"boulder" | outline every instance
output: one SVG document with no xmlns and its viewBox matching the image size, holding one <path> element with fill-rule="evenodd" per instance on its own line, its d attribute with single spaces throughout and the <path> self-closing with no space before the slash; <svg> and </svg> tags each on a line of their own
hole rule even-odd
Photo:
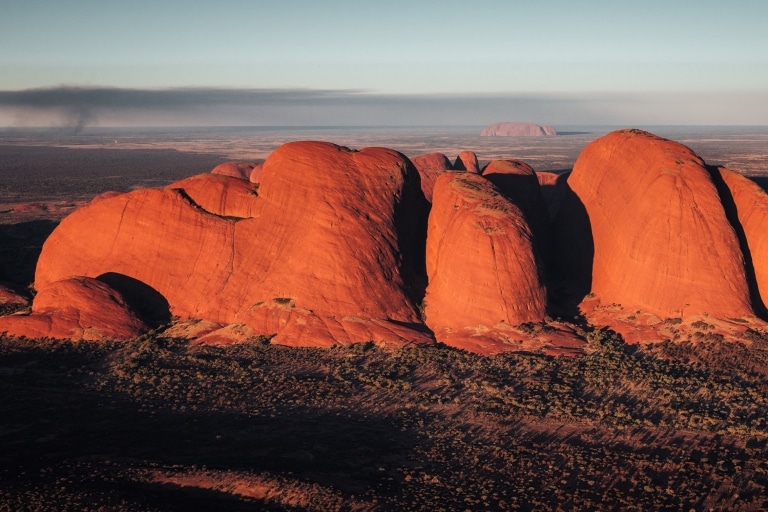
<svg viewBox="0 0 768 512">
<path fill-rule="evenodd" d="M 45 337 L 78 340 L 124 340 L 136 337 L 146 331 L 148 327 L 131 309 L 120 293 L 98 280 L 85 277 L 71 277 L 58 281 L 52 282 L 40 288 L 33 301 L 31 314 L 0 317 L 0 331 L 12 335 L 34 338 Z"/>
<path fill-rule="evenodd" d="M 590 274 L 578 278 L 591 282 L 590 290 L 605 304 L 616 304 L 628 311 L 640 310 L 664 317 L 684 317 L 704 313 L 723 318 L 739 318 L 753 315 L 743 259 L 737 237 L 729 221 L 710 173 L 701 159 L 685 146 L 639 130 L 623 130 L 611 133 L 587 145 L 578 158 L 567 183 L 573 195 L 565 200 L 559 217 L 573 223 L 583 214 L 591 236 L 593 254 L 573 254 L 589 249 L 588 244 L 577 247 L 564 245 L 562 257 L 591 263 Z"/>
<path fill-rule="evenodd" d="M 499 122 L 485 127 L 481 132 L 481 136 L 549 136 L 556 135 L 556 131 L 554 127 L 545 125 L 543 126 L 531 123 L 519 122 Z"/>
<path fill-rule="evenodd" d="M 428 284 L 424 305 L 425 322 L 433 330 L 438 341 L 483 354 L 490 354 L 522 348 L 512 341 L 518 337 L 512 327 L 527 322 L 541 322 L 544 318 L 547 299 L 545 288 L 540 278 L 540 264 L 534 249 L 531 232 L 520 209 L 501 194 L 491 182 L 479 175 L 468 173 L 445 173 L 435 183 L 432 208 L 429 217 L 427 244 L 427 262 Z"/>
</svg>

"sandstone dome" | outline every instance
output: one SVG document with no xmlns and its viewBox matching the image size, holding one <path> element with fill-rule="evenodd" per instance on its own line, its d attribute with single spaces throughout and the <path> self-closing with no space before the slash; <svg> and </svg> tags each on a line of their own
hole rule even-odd
<svg viewBox="0 0 768 512">
<path fill-rule="evenodd" d="M 445 173 L 436 180 L 429 221 L 427 243 L 427 269 L 429 282 L 425 299 L 424 311 L 427 325 L 434 331 L 437 339 L 450 345 L 485 354 L 491 354 L 517 348 L 510 340 L 515 336 L 510 327 L 523 323 L 543 321 L 546 307 L 546 290 L 540 278 L 540 262 L 535 252 L 531 233 L 522 211 L 499 192 L 490 181 L 474 173 Z"/>
<path fill-rule="evenodd" d="M 560 211 L 560 218 L 576 219 L 580 210 L 586 216 L 593 254 L 574 254 L 574 245 L 564 257 L 591 262 L 590 275 L 580 277 L 591 282 L 590 290 L 606 304 L 618 304 L 628 310 L 644 310 L 667 318 L 705 313 L 723 318 L 753 316 L 744 263 L 738 239 L 728 219 L 712 176 L 702 160 L 685 146 L 639 130 L 623 130 L 611 133 L 588 144 L 578 158 L 567 182 L 572 194 L 569 211 Z M 582 252 L 590 247 L 581 245 Z"/>
</svg>

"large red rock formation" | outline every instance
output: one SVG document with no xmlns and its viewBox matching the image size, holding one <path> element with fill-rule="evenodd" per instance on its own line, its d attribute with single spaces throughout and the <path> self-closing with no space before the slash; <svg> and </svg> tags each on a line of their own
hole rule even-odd
<svg viewBox="0 0 768 512">
<path fill-rule="evenodd" d="M 715 171 L 719 173 L 728 189 L 730 197 L 723 197 L 725 205 L 733 207 L 738 224 L 737 234 L 741 235 L 742 248 L 745 254 L 748 273 L 753 285 L 753 302 L 756 310 L 765 315 L 765 306 L 768 302 L 768 194 L 758 185 L 748 178 L 732 170 L 721 168 Z"/>
<path fill-rule="evenodd" d="M 438 176 L 443 173 L 454 169 L 450 161 L 443 153 L 435 152 L 411 158 L 411 161 L 419 173 L 421 181 L 421 189 L 426 199 L 431 202 L 434 183 Z"/>
<path fill-rule="evenodd" d="M 163 190 L 140 190 L 88 205 L 64 219 L 45 244 L 38 263 L 36 285 L 41 289 L 53 282 L 73 275 L 125 277 L 165 297 L 174 316 L 200 318 L 221 324 L 240 323 L 248 325 L 256 334 L 276 335 L 275 343 L 322 346 L 370 340 L 391 345 L 430 341 L 430 336 L 419 329 L 420 321 L 414 301 L 419 292 L 412 288 L 424 266 L 419 263 L 419 226 L 426 221 L 416 206 L 423 200 L 415 170 L 404 156 L 392 150 L 374 148 L 354 151 L 326 143 L 302 142 L 283 145 L 266 160 L 257 197 L 246 181 L 213 175 L 186 179 Z"/>
<path fill-rule="evenodd" d="M 24 336 L 37 338 L 44 337 L 79 340 L 123 340 L 135 337 L 147 330 L 147 326 L 141 321 L 126 303 L 121 294 L 114 290 L 104 283 L 87 277 L 70 277 L 39 288 L 32 305 L 32 313 L 28 315 L 16 315 L 0 317 L 0 332 L 6 332 L 11 335 Z"/>
<path fill-rule="evenodd" d="M 616 303 L 628 310 L 642 310 L 666 317 L 681 317 L 702 313 L 723 317 L 744 317 L 753 315 L 743 260 L 736 234 L 730 224 L 711 176 L 701 159 L 683 145 L 637 130 L 626 130 L 611 133 L 591 143 L 582 151 L 568 180 L 568 185 L 587 216 L 594 246 L 591 268 L 591 290 L 605 304 Z M 574 254 L 562 254 L 566 258 L 573 258 Z M 584 259 L 584 255 L 575 255 L 577 259 Z"/>
<path fill-rule="evenodd" d="M 531 232 L 520 209 L 508 200 L 484 177 L 469 173 L 446 173 L 438 178 L 435 184 L 432 209 L 429 218 L 427 244 L 427 269 L 429 281 L 424 308 L 427 323 L 439 341 L 476 352 L 490 354 L 520 348 L 513 340 L 518 338 L 512 326 L 527 322 L 539 322 L 545 318 L 546 291 L 539 278 L 539 264 L 533 248 Z"/>
<path fill-rule="evenodd" d="M 545 125 L 543 126 L 531 123 L 519 122 L 500 122 L 485 127 L 481 132 L 481 136 L 547 136 L 556 135 L 556 131 L 554 127 Z"/>
</svg>

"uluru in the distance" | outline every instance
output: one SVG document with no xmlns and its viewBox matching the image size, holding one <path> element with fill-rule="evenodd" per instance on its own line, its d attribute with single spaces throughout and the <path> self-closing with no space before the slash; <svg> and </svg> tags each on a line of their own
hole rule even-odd
<svg viewBox="0 0 768 512">
<path fill-rule="evenodd" d="M 541 125 L 525 122 L 499 122 L 487 126 L 483 128 L 480 135 L 483 136 L 509 137 L 517 137 L 552 136 L 557 135 L 557 131 L 553 126 L 545 125 Z"/>
</svg>

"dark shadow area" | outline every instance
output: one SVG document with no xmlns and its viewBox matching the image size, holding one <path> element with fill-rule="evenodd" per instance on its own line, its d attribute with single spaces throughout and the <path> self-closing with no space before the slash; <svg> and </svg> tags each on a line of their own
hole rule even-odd
<svg viewBox="0 0 768 512">
<path fill-rule="evenodd" d="M 34 275 L 36 267 L 44 242 L 59 223 L 52 220 L 35 220 L 16 224 L 0 224 L 0 281 L 4 281 L 20 287 L 26 287 L 34 281 Z"/>
<path fill-rule="evenodd" d="M 715 166 L 707 166 L 707 169 L 716 187 L 727 218 L 737 237 L 739 242 L 740 249 L 744 259 L 744 265 L 751 301 L 755 314 L 763 319 L 768 319 L 768 313 L 759 292 L 752 255 L 748 244 L 746 235 L 738 215 L 738 208 L 731 192 L 724 180 L 720 172 L 720 168 Z"/>
<path fill-rule="evenodd" d="M 768 192 L 768 177 L 762 176 L 748 176 L 749 180 L 750 179 L 759 185 L 764 191 Z"/>
<path fill-rule="evenodd" d="M 398 246 L 402 255 L 402 261 L 400 270 L 402 277 L 408 289 L 406 290 L 415 308 L 422 304 L 427 285 L 426 256 L 427 221 L 431 205 L 427 200 L 421 188 L 421 178 L 419 173 L 409 160 L 408 167 L 401 197 L 395 206 L 394 215 L 394 223 L 398 238 Z"/>
<path fill-rule="evenodd" d="M 150 327 L 155 328 L 167 323 L 171 320 L 170 305 L 163 295 L 148 285 L 132 277 L 117 273 L 110 272 L 98 276 L 97 279 L 121 293 L 128 304 Z"/>
<path fill-rule="evenodd" d="M 247 406 L 213 408 L 202 400 L 198 409 L 192 396 L 211 395 L 210 381 L 202 379 L 184 386 L 189 391 L 175 401 L 157 403 L 122 394 L 120 382 L 111 382 L 109 392 L 89 390 L 87 377 L 72 378 L 68 370 L 95 368 L 103 356 L 74 348 L 57 353 L 32 350 L 10 357 L 0 357 L 0 367 L 34 365 L 34 370 L 11 379 L 0 374 L 0 391 L 14 395 L 14 400 L 0 400 L 0 444 L 0 504 L 10 496 L 27 492 L 46 500 L 55 500 L 45 489 L 60 497 L 59 489 L 64 486 L 70 494 L 98 497 L 128 504 L 157 507 L 163 510 L 243 510 L 242 504 L 260 505 L 259 501 L 197 487 L 154 484 L 131 478 L 135 471 L 168 470 L 172 473 L 226 471 L 251 475 L 267 472 L 288 484 L 306 482 L 354 496 L 373 488 L 378 494 L 397 495 L 402 476 L 392 470 L 393 464 L 403 464 L 415 447 L 429 442 L 414 428 L 403 426 L 399 420 L 376 415 L 284 404 L 269 412 L 246 411 Z M 47 501 L 44 506 L 62 510 L 62 503 Z"/>
<path fill-rule="evenodd" d="M 571 318 L 578 315 L 578 305 L 591 290 L 592 283 L 594 252 L 594 240 L 588 213 L 583 203 L 566 182 L 560 206 L 553 223 L 553 248 L 550 260 L 550 280 L 548 284 L 548 290 L 550 301 L 550 314 L 556 317 Z"/>
</svg>

